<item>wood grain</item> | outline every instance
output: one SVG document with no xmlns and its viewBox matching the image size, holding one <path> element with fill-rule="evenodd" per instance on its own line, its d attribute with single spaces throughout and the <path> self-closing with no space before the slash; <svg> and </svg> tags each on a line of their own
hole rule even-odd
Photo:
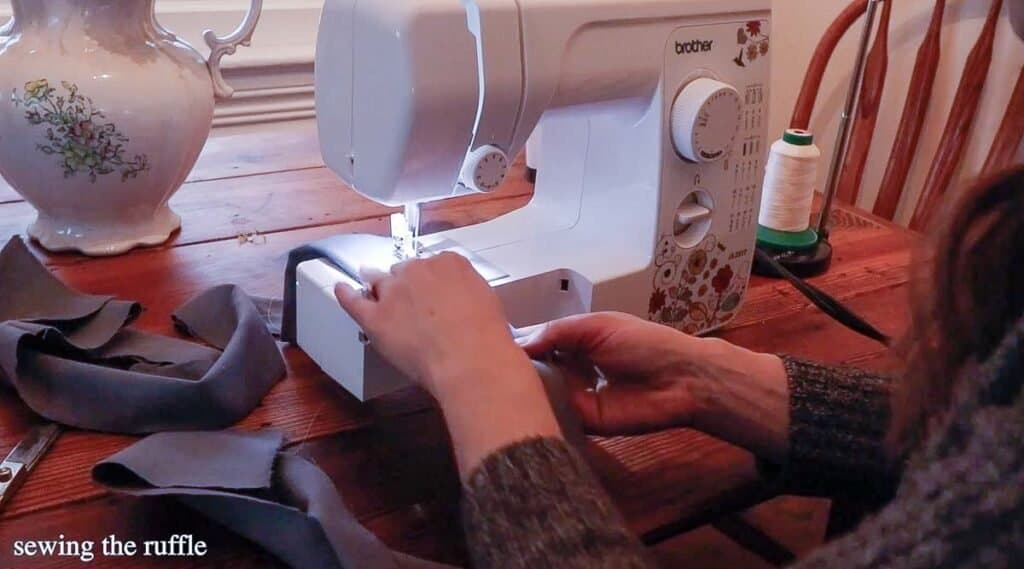
<svg viewBox="0 0 1024 569">
<path fill-rule="evenodd" d="M 320 152 L 316 121 L 298 121 L 289 123 L 275 124 L 273 128 L 261 131 L 222 135 L 215 130 L 207 142 L 200 157 L 188 178 L 190 182 L 204 181 L 277 172 L 316 168 L 324 165 Z"/>
<path fill-rule="evenodd" d="M 994 0 L 979 38 L 968 57 L 951 109 L 941 141 L 912 217 L 910 227 L 916 230 L 922 230 L 929 224 L 943 199 L 961 162 L 977 113 L 992 59 L 995 34 L 1001 11 L 1003 0 Z"/>
<path fill-rule="evenodd" d="M 937 0 L 932 15 L 924 40 L 918 50 L 906 100 L 894 144 L 880 187 L 874 208 L 875 214 L 888 219 L 893 219 L 904 189 L 918 146 L 920 137 L 931 101 L 936 74 L 941 56 L 941 46 L 942 26 L 947 0 Z"/>
<path fill-rule="evenodd" d="M 168 314 L 198 291 L 217 284 L 238 283 L 253 294 L 280 295 L 286 252 L 300 244 L 344 232 L 387 233 L 389 210 L 364 203 L 320 168 L 224 177 L 190 184 L 180 192 L 188 229 L 167 247 L 139 250 L 121 257 L 90 260 L 32 249 L 66 283 L 83 291 L 139 300 L 147 307 L 135 326 L 154 333 L 175 335 Z M 358 519 L 390 545 L 402 551 L 459 564 L 466 562 L 458 522 L 458 483 L 443 422 L 429 397 L 411 388 L 365 405 L 357 402 L 318 369 L 299 349 L 284 348 L 289 374 L 236 429 L 283 429 L 300 453 L 318 462 L 329 473 Z M 211 543 L 211 555 L 205 559 L 103 560 L 113 567 L 279 566 L 258 549 L 172 502 L 111 497 L 89 481 L 90 466 L 137 439 L 72 430 L 61 437 L 0 518 L 0 567 L 79 567 L 78 560 L 52 558 L 27 564 L 8 558 L 10 540 L 60 535 L 99 540 L 112 532 L 125 539 L 161 539 L 176 533 L 191 533 Z M 585 452 L 634 531 L 647 535 L 696 527 L 724 512 L 745 508 L 770 496 L 749 453 L 694 431 L 679 429 L 642 437 L 595 439 Z M 896 335 L 906 326 L 906 271 L 914 236 L 873 216 L 842 207 L 835 210 L 833 240 L 837 253 L 833 270 L 813 282 L 843 300 L 888 332 Z M 777 351 L 833 362 L 852 362 L 868 366 L 890 366 L 883 347 L 847 332 L 780 282 L 756 278 L 738 318 L 718 335 L 754 350 Z M 507 189 L 494 195 L 434 205 L 424 213 L 433 226 L 457 226 L 482 221 L 524 205 L 531 197 L 517 170 Z M 12 446 L 36 419 L 14 396 L 0 398 L 0 448 Z M 234 238 L 231 220 L 243 209 L 249 226 L 263 232 L 265 240 L 243 243 Z M 0 228 L 18 215 L 23 204 L 0 204 Z M 232 159 L 225 157 L 221 172 L 231 171 Z M 274 143 L 267 139 L 247 149 L 257 155 L 259 145 Z"/>
<path fill-rule="evenodd" d="M 159 250 L 198 243 L 249 236 L 261 241 L 269 234 L 295 229 L 385 217 L 398 210 L 380 205 L 353 192 L 329 170 L 319 167 L 313 169 L 292 171 L 197 182 L 185 185 L 170 201 L 172 208 L 184 218 L 182 229 L 167 242 L 151 249 Z M 525 182 L 523 173 L 524 163 L 520 161 L 513 164 L 510 181 L 491 194 L 470 196 L 459 202 L 464 210 L 486 203 L 524 203 L 532 193 L 532 186 Z M 34 209 L 24 201 L 0 205 L 0 243 L 15 235 L 26 235 L 25 230 L 35 217 Z M 51 264 L 68 264 L 82 261 L 83 257 L 72 254 L 48 255 Z M 430 205 L 428 211 L 438 208 Z"/>
<path fill-rule="evenodd" d="M 809 63 L 796 103 L 791 123 L 791 128 L 808 130 L 823 78 L 833 54 L 838 44 L 853 24 L 866 12 L 870 0 L 853 0 L 839 15 L 827 29 L 816 48 Z"/>
<path fill-rule="evenodd" d="M 864 74 L 850 136 L 850 141 L 842 169 L 836 198 L 846 203 L 855 204 L 861 188 L 865 167 L 871 148 L 887 77 L 888 66 L 889 34 L 893 0 L 886 0 L 883 5 L 883 9 L 874 43 L 867 56 Z"/>
<path fill-rule="evenodd" d="M 985 164 L 983 168 L 983 174 L 992 174 L 1008 167 L 1012 164 L 1024 136 L 1024 67 L 1022 67 L 999 129 L 995 137 Z"/>
</svg>

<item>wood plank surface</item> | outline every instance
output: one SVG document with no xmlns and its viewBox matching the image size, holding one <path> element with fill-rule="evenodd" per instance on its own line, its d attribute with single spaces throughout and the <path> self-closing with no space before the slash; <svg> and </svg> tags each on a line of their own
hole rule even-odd
<svg viewBox="0 0 1024 569">
<path fill-rule="evenodd" d="M 280 150 L 271 138 L 231 143 L 244 149 L 240 158 L 212 147 L 216 160 L 206 159 L 173 202 L 185 217 L 185 229 L 172 243 L 114 258 L 88 260 L 74 255 L 50 255 L 36 247 L 32 249 L 61 279 L 79 290 L 135 299 L 147 307 L 135 326 L 154 333 L 173 334 L 169 312 L 193 295 L 214 284 L 237 283 L 253 294 L 280 295 L 286 252 L 300 244 L 344 232 L 386 233 L 388 210 L 354 195 L 317 163 L 310 166 L 310 134 L 293 142 L 297 150 Z M 283 430 L 298 451 L 326 469 L 359 519 L 396 549 L 455 563 L 465 562 L 458 526 L 458 482 L 442 420 L 428 397 L 413 388 L 361 405 L 319 370 L 300 350 L 285 348 L 289 374 L 237 428 L 248 430 L 274 428 Z M 137 440 L 131 437 L 72 431 L 62 436 L 0 518 L 0 567 L 78 567 L 80 561 L 66 558 L 35 559 L 30 565 L 10 558 L 10 544 L 14 539 L 69 537 L 99 541 L 112 532 L 125 539 L 162 539 L 175 533 L 190 533 L 211 543 L 211 554 L 198 565 L 232 567 L 277 566 L 257 548 L 170 501 L 132 499 L 108 495 L 89 481 L 90 466 Z M 746 507 L 766 497 L 749 453 L 699 433 L 683 429 L 641 437 L 594 439 L 586 453 L 633 529 L 642 535 L 666 526 L 697 527 L 715 514 Z M 833 270 L 812 282 L 848 303 L 889 334 L 898 334 L 905 327 L 907 270 L 914 241 L 912 234 L 867 214 L 841 208 L 835 212 L 832 239 L 837 253 Z M 841 328 L 783 283 L 755 277 L 739 317 L 719 335 L 751 349 L 882 368 L 890 364 L 882 347 Z M 520 164 L 511 181 L 498 193 L 428 208 L 425 219 L 438 228 L 479 222 L 525 205 L 531 194 Z M 0 449 L 16 444 L 36 418 L 14 396 L 0 396 Z M 0 243 L 19 232 L 27 204 L 0 202 Z M 196 567 L 194 559 L 103 559 L 105 567 Z M 260 238 L 239 241 L 238 233 L 259 232 Z"/>
<path fill-rule="evenodd" d="M 311 227 L 331 225 L 383 218 L 398 210 L 388 208 L 357 195 L 326 168 L 318 168 L 267 174 L 256 177 L 242 177 L 186 184 L 170 201 L 170 205 L 184 220 L 181 230 L 165 244 L 152 248 L 157 250 L 220 240 L 235 240 L 248 236 L 260 242 L 269 234 Z M 483 211 L 493 217 L 522 206 L 532 193 L 532 188 L 519 175 L 491 194 L 466 197 L 453 206 L 461 211 L 468 211 L 487 203 Z M 0 215 L 0 242 L 5 242 L 13 235 L 27 235 L 25 230 L 35 217 L 34 209 L 25 202 L 2 204 Z M 80 263 L 87 259 L 75 254 L 48 255 L 48 264 L 57 265 Z M 512 169 L 521 171 L 524 166 L 520 160 Z"/>
</svg>

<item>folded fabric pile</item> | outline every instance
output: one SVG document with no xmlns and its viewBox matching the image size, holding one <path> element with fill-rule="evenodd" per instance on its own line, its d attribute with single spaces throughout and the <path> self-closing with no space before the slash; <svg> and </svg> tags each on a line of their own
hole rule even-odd
<svg viewBox="0 0 1024 569">
<path fill-rule="evenodd" d="M 138 303 L 75 292 L 59 281 L 30 253 L 20 238 L 14 237 L 0 252 L 0 384 L 9 385 L 34 412 L 57 423 L 85 429 L 134 434 L 174 430 L 207 430 L 228 427 L 248 415 L 285 372 L 285 363 L 260 309 L 255 301 L 234 285 L 211 288 L 183 306 L 172 316 L 178 329 L 209 345 L 141 332 L 127 327 L 142 310 Z"/>
<path fill-rule="evenodd" d="M 0 384 L 8 384 L 33 411 L 54 422 L 85 429 L 130 434 L 156 433 L 94 466 L 93 481 L 115 492 L 140 496 L 171 496 L 256 543 L 293 567 L 419 569 L 444 569 L 448 566 L 392 551 L 356 521 L 327 475 L 310 461 L 283 451 L 284 435 L 273 431 L 250 433 L 220 431 L 247 416 L 285 372 L 285 365 L 272 333 L 281 329 L 281 301 L 251 298 L 236 286 L 221 286 L 205 291 L 171 315 L 178 330 L 209 345 L 141 332 L 128 327 L 142 310 L 138 303 L 79 293 L 66 287 L 35 258 L 19 238 L 13 238 L 0 253 Z M 578 446 L 587 442 L 569 406 L 563 378 L 554 367 L 535 362 L 567 438 Z M 323 257 L 323 251 L 312 245 L 292 253 L 290 275 L 299 259 Z M 285 340 L 294 329 L 294 313 L 285 304 Z"/>
</svg>

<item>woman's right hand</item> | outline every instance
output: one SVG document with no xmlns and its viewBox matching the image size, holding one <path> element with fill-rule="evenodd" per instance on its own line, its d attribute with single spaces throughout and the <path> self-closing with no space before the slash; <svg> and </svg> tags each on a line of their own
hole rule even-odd
<svg viewBox="0 0 1024 569">
<path fill-rule="evenodd" d="M 589 433 L 608 436 L 642 434 L 676 427 L 693 427 L 763 454 L 774 455 L 785 450 L 788 428 L 788 384 L 781 360 L 773 355 L 755 353 L 719 339 L 693 337 L 665 326 L 620 313 L 596 313 L 574 316 L 519 331 L 517 341 L 531 357 L 555 364 L 567 377 L 572 404 Z"/>
<path fill-rule="evenodd" d="M 700 361 L 689 344 L 700 341 L 669 328 L 620 313 L 596 313 L 569 317 L 519 331 L 517 341 L 531 357 L 555 363 L 568 378 L 572 402 L 589 432 L 605 435 L 639 434 L 674 427 L 691 425 L 699 404 Z M 599 372 L 605 377 L 598 387 Z"/>
</svg>

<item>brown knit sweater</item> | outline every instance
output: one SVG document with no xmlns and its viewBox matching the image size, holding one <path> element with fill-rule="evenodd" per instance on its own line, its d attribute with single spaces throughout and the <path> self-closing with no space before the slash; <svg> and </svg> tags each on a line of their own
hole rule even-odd
<svg viewBox="0 0 1024 569">
<path fill-rule="evenodd" d="M 787 492 L 859 497 L 889 502 L 882 510 L 844 538 L 826 545 L 796 566 L 800 568 L 929 568 L 1024 567 L 1024 399 L 1021 388 L 1024 377 L 1024 326 L 1022 322 L 993 357 L 966 381 L 944 426 L 923 444 L 908 463 L 893 466 L 883 458 L 881 442 L 890 419 L 889 380 L 863 371 L 827 367 L 786 358 L 791 400 L 790 456 L 784 465 L 766 465 L 765 474 L 777 478 Z M 476 568 L 632 568 L 652 565 L 641 544 L 628 530 L 583 460 L 562 441 L 538 438 L 511 446 L 486 459 L 465 485 L 464 522 L 471 555 Z"/>
</svg>

